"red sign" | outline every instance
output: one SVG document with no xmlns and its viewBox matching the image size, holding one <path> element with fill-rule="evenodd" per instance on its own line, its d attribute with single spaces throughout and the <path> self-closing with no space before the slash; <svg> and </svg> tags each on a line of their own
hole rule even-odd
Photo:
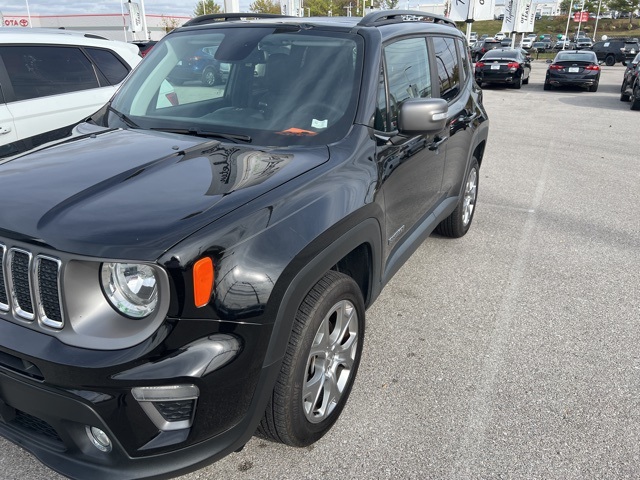
<svg viewBox="0 0 640 480">
<path fill-rule="evenodd" d="M 586 12 L 575 12 L 574 15 L 573 20 L 576 22 L 587 22 L 589 19 L 589 12 L 584 11 Z"/>
<path fill-rule="evenodd" d="M 8 27 L 14 26 L 27 27 L 29 23 L 27 19 L 25 18 L 18 19 L 14 18 L 10 19 L 5 17 L 4 21 L 4 25 Z"/>
</svg>

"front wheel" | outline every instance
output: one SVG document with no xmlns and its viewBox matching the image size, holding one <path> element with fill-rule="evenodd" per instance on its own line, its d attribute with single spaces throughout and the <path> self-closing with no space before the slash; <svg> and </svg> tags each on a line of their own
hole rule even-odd
<svg viewBox="0 0 640 480">
<path fill-rule="evenodd" d="M 640 110 L 640 86 L 636 83 L 633 87 L 632 91 L 632 95 L 630 97 L 631 102 L 630 105 L 631 110 Z"/>
<path fill-rule="evenodd" d="M 465 235 L 469 229 L 475 212 L 475 208 L 478 190 L 479 172 L 479 165 L 477 159 L 474 157 L 466 177 L 462 194 L 454 211 L 437 226 L 435 232 L 445 236 L 455 238 L 459 238 Z"/>
<path fill-rule="evenodd" d="M 206 67 L 202 74 L 202 83 L 207 86 L 211 86 L 215 85 L 216 81 L 216 74 L 215 70 L 211 67 Z"/>
<path fill-rule="evenodd" d="M 359 287 L 351 277 L 334 271 L 328 271 L 309 292 L 298 309 L 281 369 L 263 418 L 256 433 L 271 440 L 299 447 L 308 446 L 322 437 L 337 420 L 349 396 L 359 364 L 363 346 L 365 313 L 363 297 Z"/>
</svg>

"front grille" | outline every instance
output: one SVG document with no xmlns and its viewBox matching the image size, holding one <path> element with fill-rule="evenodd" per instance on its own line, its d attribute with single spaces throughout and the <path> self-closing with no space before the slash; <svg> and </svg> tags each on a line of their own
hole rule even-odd
<svg viewBox="0 0 640 480">
<path fill-rule="evenodd" d="M 5 284 L 4 271 L 4 263 L 6 247 L 0 244 L 0 310 L 8 310 L 8 301 L 7 292 Z"/>
<path fill-rule="evenodd" d="M 38 320 L 42 325 L 58 329 L 63 327 L 63 315 L 60 298 L 60 279 L 62 262 L 58 259 L 38 254 L 34 255 L 30 251 L 20 248 L 10 248 L 0 243 L 0 251 L 2 258 L 0 273 L 0 311 L 13 311 L 17 318 L 28 321 Z"/>
<path fill-rule="evenodd" d="M 192 417 L 195 404 L 195 400 L 184 400 L 180 401 L 153 402 L 154 405 L 165 420 L 170 422 L 185 421 L 189 421 Z"/>
<path fill-rule="evenodd" d="M 33 319 L 34 315 L 33 307 L 31 299 L 29 276 L 29 269 L 32 256 L 28 253 L 20 250 L 10 250 L 11 256 L 10 268 L 11 272 L 13 297 L 16 308 L 20 315 L 28 319 Z"/>
<path fill-rule="evenodd" d="M 55 429 L 50 424 L 39 418 L 16 409 L 16 416 L 10 423 L 14 426 L 24 431 L 28 431 L 31 435 L 35 435 L 41 439 L 49 442 L 56 446 L 60 449 L 64 449 L 64 445 L 62 440 Z"/>
</svg>

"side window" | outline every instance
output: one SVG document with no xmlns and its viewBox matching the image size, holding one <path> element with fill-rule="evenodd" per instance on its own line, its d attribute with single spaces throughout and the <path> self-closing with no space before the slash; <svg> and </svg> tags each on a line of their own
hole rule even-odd
<svg viewBox="0 0 640 480">
<path fill-rule="evenodd" d="M 448 101 L 453 99 L 460 93 L 460 67 L 453 38 L 443 37 L 433 37 L 438 75 L 440 87 L 440 97 Z"/>
<path fill-rule="evenodd" d="M 85 48 L 86 53 L 87 53 L 97 66 L 100 71 L 112 85 L 118 84 L 126 77 L 129 72 L 129 70 L 117 57 L 113 52 L 106 50 L 94 48 Z"/>
<path fill-rule="evenodd" d="M 79 49 L 74 47 L 21 46 L 0 47 L 0 52 L 8 73 L 17 100 L 22 100 L 66 93 L 99 87 L 98 82 L 91 63 Z"/>
<path fill-rule="evenodd" d="M 386 94 L 386 86 L 384 73 L 384 69 L 381 69 L 380 72 L 377 93 L 377 106 L 374 121 L 374 129 L 381 131 L 388 131 L 388 114 Z"/>
<path fill-rule="evenodd" d="M 389 94 L 389 130 L 397 130 L 398 111 L 403 102 L 409 98 L 431 97 L 432 93 L 431 79 L 428 58 L 426 38 L 409 38 L 387 45 L 384 49 L 384 55 Z"/>
<path fill-rule="evenodd" d="M 465 82 L 469 76 L 470 68 L 468 52 L 468 48 L 467 48 L 465 43 L 461 39 L 456 41 L 457 44 L 462 67 L 462 81 Z"/>
</svg>

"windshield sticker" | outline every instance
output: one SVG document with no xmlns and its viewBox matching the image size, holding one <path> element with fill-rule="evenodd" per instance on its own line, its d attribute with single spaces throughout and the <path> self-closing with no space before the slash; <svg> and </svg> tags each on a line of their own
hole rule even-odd
<svg viewBox="0 0 640 480">
<path fill-rule="evenodd" d="M 323 128 L 327 128 L 328 124 L 328 120 L 321 120 L 313 119 L 311 125 L 313 128 L 317 128 L 319 129 Z"/>
<path fill-rule="evenodd" d="M 310 131 L 293 127 L 276 133 L 281 135 L 302 136 L 313 136 L 317 135 L 317 132 Z"/>
</svg>

